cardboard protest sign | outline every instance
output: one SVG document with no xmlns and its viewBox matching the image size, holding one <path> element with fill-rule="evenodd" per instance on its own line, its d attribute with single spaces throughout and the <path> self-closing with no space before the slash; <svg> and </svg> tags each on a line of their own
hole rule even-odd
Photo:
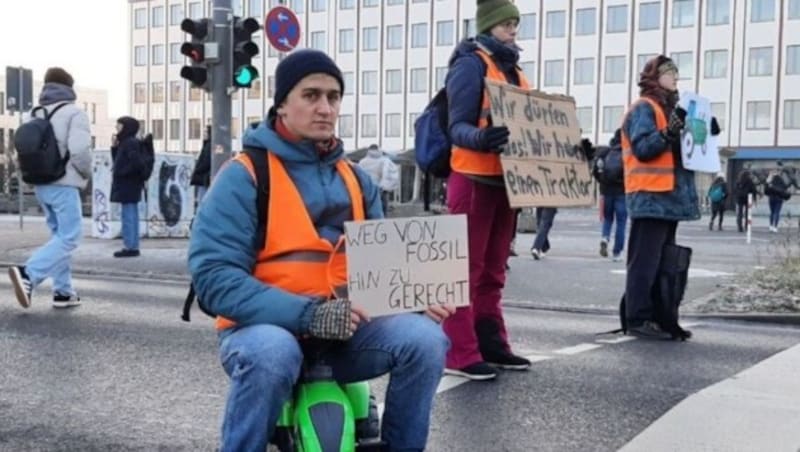
<svg viewBox="0 0 800 452">
<path fill-rule="evenodd" d="M 721 166 L 716 136 L 710 134 L 712 113 L 709 99 L 690 92 L 683 92 L 680 96 L 679 105 L 687 111 L 684 128 L 681 135 L 682 164 L 687 169 L 703 172 L 716 173 L 720 171 Z"/>
<path fill-rule="evenodd" d="M 507 126 L 510 130 L 510 141 L 501 157 L 506 188 L 512 207 L 547 206 L 584 206 L 592 204 L 592 179 L 584 155 L 574 147 L 581 142 L 581 134 L 576 113 L 574 99 L 566 96 L 546 94 L 535 90 L 527 91 L 511 85 L 486 79 L 486 84 L 491 100 L 491 113 L 494 126 Z"/>
<path fill-rule="evenodd" d="M 348 265 L 348 296 L 354 304 L 362 306 L 370 316 L 376 316 L 427 310 L 428 306 L 449 304 L 457 306 L 469 305 L 467 222 L 465 215 L 442 215 L 439 216 L 403 218 L 345 223 L 346 250 Z"/>
</svg>

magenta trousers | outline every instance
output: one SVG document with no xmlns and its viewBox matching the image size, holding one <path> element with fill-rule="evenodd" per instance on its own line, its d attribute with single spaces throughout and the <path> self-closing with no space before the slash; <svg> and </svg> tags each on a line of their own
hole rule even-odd
<svg viewBox="0 0 800 452">
<path fill-rule="evenodd" d="M 480 355 L 475 327 L 476 322 L 485 319 L 495 321 L 508 352 L 508 338 L 501 307 L 501 297 L 506 278 L 505 265 L 508 258 L 513 234 L 515 213 L 511 208 L 504 187 L 486 185 L 472 180 L 462 174 L 453 172 L 447 181 L 447 201 L 449 214 L 466 214 L 468 225 L 470 306 L 457 309 L 456 313 L 444 321 L 443 328 L 451 342 L 446 361 L 447 368 L 462 368 L 485 360 Z"/>
</svg>

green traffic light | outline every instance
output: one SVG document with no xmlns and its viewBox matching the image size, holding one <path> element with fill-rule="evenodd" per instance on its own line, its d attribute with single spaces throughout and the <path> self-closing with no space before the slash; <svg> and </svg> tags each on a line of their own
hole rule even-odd
<svg viewBox="0 0 800 452">
<path fill-rule="evenodd" d="M 249 87 L 254 80 L 258 78 L 258 72 L 253 66 L 247 65 L 243 65 L 236 69 L 234 78 L 237 86 L 242 87 Z"/>
</svg>

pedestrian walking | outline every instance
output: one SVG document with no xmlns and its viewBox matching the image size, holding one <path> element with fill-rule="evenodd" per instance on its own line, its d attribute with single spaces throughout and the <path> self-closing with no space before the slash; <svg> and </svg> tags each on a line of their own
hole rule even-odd
<svg viewBox="0 0 800 452">
<path fill-rule="evenodd" d="M 714 221 L 718 216 L 718 230 L 722 232 L 722 226 L 725 207 L 725 202 L 728 197 L 727 183 L 723 173 L 718 173 L 708 191 L 707 196 L 709 202 L 711 206 L 711 218 L 709 224 L 709 230 L 713 230 Z"/>
<path fill-rule="evenodd" d="M 450 163 L 452 170 L 447 183 L 447 203 L 449 214 L 466 214 L 469 232 L 470 306 L 461 308 L 443 324 L 452 345 L 447 355 L 446 373 L 465 377 L 474 380 L 491 380 L 497 377 L 496 368 L 523 370 L 530 368 L 530 361 L 513 353 L 510 346 L 501 305 L 501 297 L 506 278 L 505 268 L 513 235 L 515 212 L 509 205 L 499 156 L 511 133 L 507 127 L 492 125 L 490 101 L 485 91 L 485 78 L 518 86 L 527 89 L 531 87 L 518 65 L 520 54 L 515 41 L 520 18 L 518 8 L 508 0 L 479 0 L 477 4 L 476 21 L 478 36 L 459 43 L 450 59 L 446 83 L 450 137 L 453 144 Z"/>
<path fill-rule="evenodd" d="M 739 174 L 736 181 L 735 189 L 736 215 L 737 228 L 740 233 L 745 232 L 749 212 L 748 197 L 752 197 L 754 205 L 758 192 L 751 173 L 748 169 L 744 169 Z"/>
<path fill-rule="evenodd" d="M 783 203 L 791 197 L 789 190 L 789 186 L 786 182 L 781 172 L 782 166 L 782 162 L 778 161 L 778 169 L 773 170 L 768 177 L 766 182 L 765 193 L 768 197 L 770 213 L 769 228 L 770 232 L 776 233 L 779 231 L 780 217 Z"/>
<path fill-rule="evenodd" d="M 190 184 L 195 187 L 195 201 L 198 205 L 202 200 L 210 185 L 211 177 L 211 126 L 206 126 L 203 139 L 201 150 L 196 161 L 190 180 Z"/>
<path fill-rule="evenodd" d="M 537 233 L 531 247 L 531 254 L 534 260 L 539 260 L 545 257 L 551 248 L 549 238 L 549 233 L 552 227 L 557 210 L 555 207 L 536 207 L 536 213 Z"/>
<path fill-rule="evenodd" d="M 622 260 L 622 252 L 624 248 L 627 222 L 627 211 L 625 197 L 624 175 L 622 158 L 621 137 L 621 129 L 617 129 L 609 143 L 608 147 L 597 147 L 592 167 L 592 174 L 598 182 L 602 201 L 602 216 L 601 237 L 599 253 L 602 257 L 608 257 L 611 229 L 616 221 L 616 226 L 612 251 L 612 260 L 616 262 Z"/>
<path fill-rule="evenodd" d="M 112 180 L 110 202 L 121 203 L 121 214 L 123 249 L 114 252 L 113 256 L 117 258 L 136 257 L 140 256 L 139 244 L 140 240 L 139 216 L 138 205 L 141 200 L 145 182 L 142 176 L 144 163 L 141 143 L 137 136 L 139 129 L 139 121 L 130 116 L 119 117 L 116 123 L 117 137 L 117 145 L 111 147 L 112 159 Z"/>
<path fill-rule="evenodd" d="M 359 161 L 359 166 L 367 173 L 375 184 L 379 187 L 381 194 L 382 209 L 385 217 L 388 212 L 389 202 L 391 193 L 399 188 L 399 171 L 397 165 L 387 156 L 382 152 L 376 144 L 372 144 L 368 149 L 366 156 Z"/>
<path fill-rule="evenodd" d="M 53 67 L 46 70 L 43 87 L 39 97 L 39 105 L 26 120 L 48 117 L 61 157 L 68 157 L 64 174 L 50 183 L 34 184 L 35 195 L 44 213 L 47 225 L 51 233 L 50 240 L 33 252 L 24 265 L 10 266 L 9 273 L 18 303 L 25 308 L 30 307 L 33 290 L 48 277 L 53 280 L 52 305 L 56 308 L 74 307 L 80 305 L 80 299 L 73 285 L 71 270 L 72 252 L 78 247 L 82 234 L 82 211 L 80 190 L 85 188 L 91 176 L 91 134 L 88 116 L 84 110 L 75 105 L 74 79 L 65 69 Z"/>
</svg>

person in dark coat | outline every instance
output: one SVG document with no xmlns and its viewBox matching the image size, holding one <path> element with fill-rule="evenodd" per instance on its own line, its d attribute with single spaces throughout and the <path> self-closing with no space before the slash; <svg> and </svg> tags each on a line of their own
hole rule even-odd
<svg viewBox="0 0 800 452">
<path fill-rule="evenodd" d="M 140 255 L 139 246 L 139 226 L 138 203 L 140 202 L 145 181 L 141 178 L 144 165 L 137 136 L 139 129 L 139 123 L 134 117 L 124 116 L 118 119 L 116 124 L 117 136 L 117 144 L 111 148 L 113 164 L 112 169 L 112 184 L 110 201 L 121 204 L 122 233 L 124 248 L 114 253 L 114 257 L 135 257 Z"/>
<path fill-rule="evenodd" d="M 191 185 L 196 187 L 195 196 L 196 201 L 199 205 L 210 185 L 211 175 L 211 127 L 207 125 L 200 153 L 195 163 L 195 166 L 190 181 Z"/>
<path fill-rule="evenodd" d="M 711 205 L 711 209 L 712 215 L 709 224 L 709 230 L 713 229 L 714 220 L 719 216 L 718 225 L 718 230 L 722 231 L 722 225 L 724 213 L 724 206 L 728 196 L 727 183 L 723 173 L 718 173 L 709 190 L 707 196 Z"/>
<path fill-rule="evenodd" d="M 593 175 L 599 183 L 599 189 L 602 196 L 602 213 L 603 221 L 601 229 L 601 237 L 599 255 L 607 258 L 612 226 L 616 220 L 616 226 L 612 254 L 612 258 L 615 262 L 621 260 L 625 242 L 625 235 L 627 220 L 627 213 L 624 182 L 624 175 L 621 166 L 617 167 L 608 163 L 612 161 L 611 157 L 621 156 L 621 129 L 617 129 L 607 147 L 598 147 L 592 170 Z M 615 161 L 620 161 L 621 157 Z"/>
<path fill-rule="evenodd" d="M 748 195 L 752 195 L 752 198 L 754 205 L 758 192 L 750 171 L 745 169 L 740 172 L 736 183 L 735 190 L 737 214 L 736 218 L 738 231 L 740 232 L 745 232 L 749 212 Z"/>
</svg>

